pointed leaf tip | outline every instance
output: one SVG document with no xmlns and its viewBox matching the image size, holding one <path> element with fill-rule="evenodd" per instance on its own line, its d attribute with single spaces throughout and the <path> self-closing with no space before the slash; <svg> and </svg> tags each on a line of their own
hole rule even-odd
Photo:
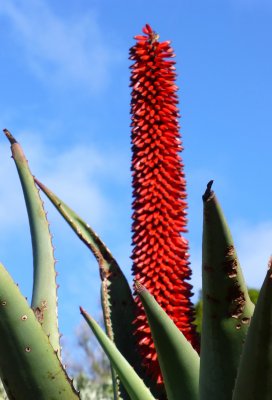
<svg viewBox="0 0 272 400">
<path fill-rule="evenodd" d="M 227 400 L 231 399 L 243 346 L 250 320 L 254 308 L 249 298 L 246 286 L 235 248 L 231 233 L 221 207 L 215 193 L 211 191 L 212 180 L 210 181 L 204 194 L 202 250 L 203 310 L 201 341 L 200 393 L 200 399 L 216 399 Z M 244 397 L 248 400 L 252 396 Z"/>
<path fill-rule="evenodd" d="M 48 222 L 41 198 L 33 181 L 33 176 L 22 148 L 9 131 L 5 128 L 4 132 L 11 144 L 11 152 L 17 169 L 24 195 L 29 221 L 33 253 L 33 267 L 34 271 L 33 276 L 34 280 L 32 293 L 31 306 L 34 311 L 36 316 L 46 333 L 50 337 L 50 341 L 55 350 L 61 351 L 59 341 L 58 321 L 57 314 L 57 291 L 55 265 L 54 250 Z"/>
<path fill-rule="evenodd" d="M 155 400 L 151 393 L 149 389 L 135 371 L 133 367 L 129 363 L 117 348 L 114 343 L 107 335 L 95 320 L 86 312 L 80 307 L 81 312 L 84 312 L 83 316 L 95 335 L 106 354 L 110 360 L 125 388 L 128 396 L 123 397 L 119 392 L 116 398 L 120 399 L 143 400 Z"/>
<path fill-rule="evenodd" d="M 199 364 L 199 356 L 173 321 L 162 308 L 155 299 L 143 285 L 136 281 L 134 285 L 138 284 L 143 291 L 138 292 L 145 310 L 157 353 L 163 377 L 166 393 L 169 400 L 183 399 L 198 400 Z M 158 398 L 167 398 L 161 396 Z"/>
<path fill-rule="evenodd" d="M 147 290 L 144 285 L 142 285 L 139 281 L 135 281 L 135 288 L 137 293 L 140 294 Z"/>
<path fill-rule="evenodd" d="M 34 175 L 33 177 L 35 182 L 40 188 L 44 187 L 45 189 L 45 187 Z"/>
<path fill-rule="evenodd" d="M 88 313 L 84 310 L 86 309 L 82 309 L 84 308 L 80 306 L 80 308 L 79 306 L 80 312 L 83 316 L 87 314 Z"/>
<path fill-rule="evenodd" d="M 80 306 L 80 308 L 79 306 L 80 312 L 83 317 L 88 323 L 89 320 L 91 324 L 92 320 L 93 322 L 94 320 L 83 307 Z"/>
<path fill-rule="evenodd" d="M 9 131 L 8 129 L 3 129 L 3 131 L 7 138 L 10 142 L 12 144 L 17 143 L 16 139 L 15 139 Z"/>
<path fill-rule="evenodd" d="M 203 201 L 207 201 L 213 194 L 214 193 L 211 189 L 211 188 L 213 184 L 214 180 L 210 180 L 207 185 L 207 187 L 202 197 Z"/>
</svg>

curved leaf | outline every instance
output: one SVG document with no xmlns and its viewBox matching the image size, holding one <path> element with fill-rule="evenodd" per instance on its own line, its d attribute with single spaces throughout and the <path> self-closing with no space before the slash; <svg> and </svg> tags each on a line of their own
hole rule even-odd
<svg viewBox="0 0 272 400">
<path fill-rule="evenodd" d="M 203 197 L 204 207 L 202 276 L 203 280 L 203 316 L 201 340 L 200 387 L 200 400 L 227 400 L 231 398 L 243 345 L 254 308 L 254 306 L 250 300 L 229 229 L 218 201 L 214 193 L 211 189 L 212 181 L 210 181 Z"/>
<path fill-rule="evenodd" d="M 137 375 L 133 368 L 127 361 L 119 351 L 115 345 L 103 331 L 101 327 L 87 314 L 85 310 L 80 307 L 81 313 L 97 338 L 110 360 L 112 364 L 116 370 L 121 381 L 129 395 L 132 400 L 155 400 L 149 390 L 145 385 L 141 378 Z"/>
<path fill-rule="evenodd" d="M 20 179 L 27 209 L 31 234 L 33 257 L 34 274 L 32 300 L 31 305 L 37 318 L 48 336 L 53 347 L 60 354 L 60 349 L 58 325 L 57 310 L 57 290 L 54 254 L 49 227 L 43 205 L 23 151 L 20 145 L 6 128 L 4 132 L 11 144 L 12 155 L 16 165 Z"/>
<path fill-rule="evenodd" d="M 158 356 L 160 366 L 163 376 L 168 400 L 175 400 L 179 399 L 186 400 L 197 400 L 199 389 L 199 358 L 198 354 L 184 336 L 171 319 L 160 306 L 146 288 L 137 281 L 135 286 L 143 304 L 146 313 Z"/>
<path fill-rule="evenodd" d="M 272 382 L 271 378 L 272 374 L 272 260 L 270 260 L 269 269 L 261 289 L 252 320 L 249 328 L 244 346 L 240 363 L 235 387 L 233 396 L 233 400 L 253 400 L 257 399 L 268 400 L 272 399 Z"/>
<path fill-rule="evenodd" d="M 135 350 L 136 347 L 135 338 L 133 334 L 132 323 L 135 317 L 135 303 L 128 283 L 121 269 L 109 250 L 95 232 L 91 228 L 88 224 L 83 221 L 79 216 L 43 184 L 35 178 L 36 183 L 49 199 L 71 227 L 76 234 L 91 251 L 98 262 L 101 279 L 101 298 L 107 335 L 114 341 L 114 342 L 122 354 L 141 376 L 145 376 L 141 368 L 139 357 Z M 115 389 L 115 395 L 117 399 L 127 398 L 126 394 L 117 386 Z M 113 382 L 118 382 L 113 375 Z"/>
<path fill-rule="evenodd" d="M 37 320 L 32 309 L 28 305 L 26 300 L 19 291 L 19 289 L 3 266 L 0 263 L 0 375 L 6 391 L 10 399 L 23 400 L 46 400 L 50 399 L 61 400 L 74 400 L 79 398 L 71 382 L 63 368 L 57 355 L 50 343 L 48 337 Z"/>
</svg>

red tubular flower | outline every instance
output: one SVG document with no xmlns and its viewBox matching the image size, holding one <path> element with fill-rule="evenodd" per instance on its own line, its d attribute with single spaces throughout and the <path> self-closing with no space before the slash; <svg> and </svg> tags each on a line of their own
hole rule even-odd
<svg viewBox="0 0 272 400">
<path fill-rule="evenodd" d="M 194 316 L 192 303 L 190 299 L 192 286 L 187 282 L 191 274 L 188 258 L 188 241 L 180 234 L 186 231 L 186 185 L 182 163 L 179 153 L 182 149 L 179 132 L 178 117 L 179 119 L 175 66 L 175 61 L 168 59 L 175 56 L 169 41 L 159 42 L 158 36 L 147 24 L 143 29 L 144 35 L 135 36 L 136 43 L 130 50 L 130 58 L 133 62 L 131 74 L 132 98 L 131 102 L 132 126 L 132 138 L 133 212 L 133 251 L 132 255 L 133 265 L 132 270 L 135 278 L 149 290 L 194 347 L 198 350 L 198 342 L 195 327 L 192 323 Z M 137 298 L 138 315 L 135 321 L 135 332 L 143 362 L 149 375 L 161 385 L 162 380 L 154 346 L 143 308 Z"/>
</svg>

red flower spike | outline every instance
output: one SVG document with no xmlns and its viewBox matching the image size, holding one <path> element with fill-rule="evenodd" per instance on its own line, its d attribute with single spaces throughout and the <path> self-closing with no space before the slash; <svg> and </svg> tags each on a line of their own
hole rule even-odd
<svg viewBox="0 0 272 400">
<path fill-rule="evenodd" d="M 144 35 L 135 36 L 136 43 L 130 50 L 130 59 L 135 62 L 131 67 L 131 79 L 132 95 L 131 106 L 132 132 L 131 137 L 133 154 L 131 167 L 133 180 L 133 235 L 132 240 L 133 248 L 132 257 L 133 263 L 132 272 L 136 280 L 147 288 L 197 350 L 200 350 L 195 327 L 192 323 L 194 315 L 191 299 L 191 285 L 186 281 L 190 279 L 191 272 L 188 259 L 188 242 L 180 233 L 186 231 L 186 185 L 181 158 L 179 153 L 182 149 L 179 131 L 178 119 L 176 75 L 173 61 L 174 53 L 169 41 L 158 43 L 159 37 L 147 23 L 143 29 Z M 155 380 L 160 387 L 163 383 L 155 349 L 143 308 L 137 296 L 136 299 L 138 311 L 135 321 L 135 334 L 138 340 L 139 350 L 148 374 Z"/>
</svg>

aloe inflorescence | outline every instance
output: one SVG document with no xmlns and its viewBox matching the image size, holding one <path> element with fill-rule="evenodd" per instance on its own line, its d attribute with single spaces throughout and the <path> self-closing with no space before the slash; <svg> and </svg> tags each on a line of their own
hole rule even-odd
<svg viewBox="0 0 272 400">
<path fill-rule="evenodd" d="M 186 213 L 186 183 L 180 154 L 182 147 L 179 129 L 179 117 L 175 67 L 174 52 L 169 41 L 159 42 L 159 35 L 147 24 L 143 29 L 144 35 L 135 36 L 136 43 L 130 50 L 130 58 L 133 62 L 131 69 L 131 79 L 132 149 L 133 223 L 132 227 L 133 237 L 132 270 L 136 280 L 142 283 L 156 299 L 189 341 L 198 349 L 198 339 L 195 331 L 193 307 L 191 300 L 191 286 L 188 282 L 192 273 L 189 266 L 188 242 L 183 235 L 187 226 Z M 142 304 L 137 297 L 137 317 L 135 321 L 135 330 L 143 362 L 149 372 L 160 383 L 162 382 L 154 346 Z"/>
</svg>

